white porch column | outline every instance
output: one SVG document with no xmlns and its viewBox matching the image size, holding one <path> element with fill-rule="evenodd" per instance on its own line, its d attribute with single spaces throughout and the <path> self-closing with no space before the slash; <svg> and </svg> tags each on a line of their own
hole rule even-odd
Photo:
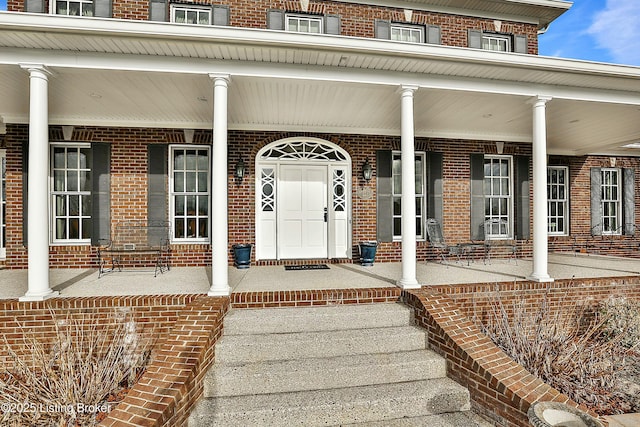
<svg viewBox="0 0 640 427">
<path fill-rule="evenodd" d="M 213 138 L 211 184 L 211 207 L 212 229 L 211 233 L 212 249 L 212 284 L 208 296 L 228 296 L 231 292 L 228 280 L 228 197 L 227 193 L 228 177 L 227 144 L 228 86 L 231 78 L 227 75 L 209 74 L 214 83 L 213 122 Z"/>
<path fill-rule="evenodd" d="M 416 246 L 415 167 L 414 128 L 414 115 L 413 96 L 418 87 L 402 85 L 401 90 L 401 145 L 402 185 L 401 205 L 402 253 L 402 276 L 398 283 L 401 288 L 406 289 L 420 288 L 416 276 Z"/>
<path fill-rule="evenodd" d="M 548 258 L 547 191 L 547 174 L 546 103 L 551 100 L 551 97 L 538 96 L 534 101 L 533 114 L 533 235 L 533 270 L 528 279 L 539 282 L 552 282 L 553 280 L 548 274 Z"/>
<path fill-rule="evenodd" d="M 28 291 L 19 301 L 40 301 L 59 295 L 50 288 L 49 263 L 49 242 L 48 191 L 49 151 L 48 128 L 48 77 L 51 73 L 42 65 L 26 64 L 20 66 L 29 72 L 30 86 L 30 95 L 28 175 L 28 199 L 22 203 L 27 203 L 27 211 L 28 279 Z"/>
</svg>

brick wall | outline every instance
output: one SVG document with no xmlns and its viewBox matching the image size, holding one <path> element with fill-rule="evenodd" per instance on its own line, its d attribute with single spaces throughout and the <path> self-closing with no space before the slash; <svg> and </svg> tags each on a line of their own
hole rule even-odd
<svg viewBox="0 0 640 427">
<path fill-rule="evenodd" d="M 545 297 L 551 312 L 564 310 L 567 301 L 583 302 L 593 304 L 605 300 L 610 296 L 621 296 L 640 301 L 640 278 L 634 276 L 612 279 L 601 279 L 559 280 L 552 283 L 518 282 L 491 283 L 448 286 L 433 286 L 414 291 L 403 292 L 403 300 L 415 309 L 417 323 L 428 330 L 429 346 L 446 358 L 448 375 L 469 389 L 473 405 L 477 411 L 495 422 L 497 426 L 530 426 L 526 414 L 531 404 L 539 400 L 548 400 L 568 403 L 577 407 L 576 403 L 530 374 L 492 343 L 470 319 L 484 319 L 497 294 L 505 307 L 513 306 L 514 302 L 524 300 L 524 309 L 536 310 Z"/>
<path fill-rule="evenodd" d="M 399 150 L 400 142 L 398 137 L 363 135 L 275 132 L 229 131 L 228 195 L 229 199 L 229 244 L 244 243 L 255 243 L 255 158 L 259 150 L 271 142 L 290 137 L 315 137 L 338 144 L 352 157 L 352 258 L 358 260 L 357 242 L 376 239 L 376 150 Z M 72 141 L 103 142 L 111 144 L 111 211 L 112 229 L 119 221 L 147 218 L 147 145 L 152 144 L 184 143 L 183 132 L 169 129 L 93 128 L 76 128 Z M 443 234 L 449 244 L 470 242 L 470 153 L 496 153 L 495 143 L 482 141 L 416 138 L 416 151 L 434 151 L 443 153 Z M 570 179 L 570 228 L 572 236 L 550 237 L 550 250 L 573 250 L 574 237 L 583 243 L 590 237 L 590 168 L 596 166 L 610 166 L 611 158 L 602 156 L 568 157 L 551 156 L 550 165 L 569 165 Z M 23 244 L 22 227 L 22 144 L 27 138 L 27 127 L 23 125 L 9 125 L 5 141 L 7 149 L 7 268 L 26 268 L 26 251 Z M 96 252 L 88 245 L 50 245 L 51 266 L 87 268 L 96 267 Z M 204 266 L 210 264 L 210 244 L 175 244 L 172 249 L 172 266 Z M 640 234 L 635 236 L 613 236 L 599 253 L 639 257 Z M 376 256 L 378 262 L 401 261 L 401 242 L 382 243 Z M 515 155 L 531 155 L 531 144 L 505 143 L 504 154 Z M 615 167 L 632 167 L 636 169 L 636 189 L 640 183 L 640 159 L 617 157 Z M 417 246 L 417 260 L 435 259 L 436 255 L 427 241 L 418 241 Z M 240 183 L 233 176 L 233 168 L 241 158 L 247 167 L 245 179 Z M 367 183 L 361 178 L 362 166 L 367 158 L 373 167 L 374 179 Z M 194 144 L 211 144 L 211 131 L 197 131 L 194 137 Z M 531 252 L 531 240 L 519 241 L 520 256 L 528 256 Z M 60 127 L 51 127 L 50 141 L 62 141 Z M 640 219 L 640 191 L 635 191 L 636 217 Z M 266 260 L 259 264 L 291 263 Z M 232 254 L 230 249 L 228 256 L 231 264 Z M 368 198 L 364 189 L 372 196 Z M 255 262 L 255 250 L 252 254 Z"/>
<path fill-rule="evenodd" d="M 46 340 L 55 335 L 55 325 L 53 321 L 52 313 L 58 318 L 64 318 L 68 314 L 73 317 L 81 320 L 86 316 L 95 316 L 106 319 L 113 313 L 127 314 L 141 326 L 146 334 L 152 334 L 158 342 L 163 342 L 187 304 L 196 299 L 196 295 L 163 295 L 161 296 L 92 297 L 74 298 L 56 298 L 41 302 L 19 302 L 15 300 L 6 300 L 0 301 L 0 335 L 5 337 L 14 350 L 20 353 L 26 344 L 22 339 L 23 329 L 29 332 L 29 336 L 41 340 Z M 7 365 L 9 360 L 6 348 L 3 343 L 0 353 L 0 363 Z M 101 323 L 101 327 L 107 328 L 109 326 Z"/>
<path fill-rule="evenodd" d="M 468 17 L 417 10 L 413 10 L 411 21 L 406 21 L 404 9 L 360 4 L 351 4 L 334 1 L 310 1 L 308 11 L 302 10 L 301 2 L 289 0 L 194 0 L 192 4 L 221 4 L 230 6 L 230 25 L 235 27 L 256 28 L 265 29 L 268 9 L 280 9 L 288 11 L 315 14 L 330 14 L 339 15 L 341 20 L 341 35 L 348 36 L 373 38 L 375 34 L 374 22 L 377 18 L 396 22 L 423 25 L 438 25 L 441 29 L 441 41 L 444 46 L 468 47 L 468 29 L 497 31 L 493 19 Z M 145 0 L 113 0 L 113 18 L 131 20 L 149 20 L 149 2 Z M 528 41 L 528 54 L 538 54 L 537 30 L 536 25 L 505 21 L 501 23 L 500 33 L 527 35 Z M 8 0 L 8 11 L 24 11 L 24 0 Z M 45 7 L 48 11 L 48 0 Z"/>
</svg>

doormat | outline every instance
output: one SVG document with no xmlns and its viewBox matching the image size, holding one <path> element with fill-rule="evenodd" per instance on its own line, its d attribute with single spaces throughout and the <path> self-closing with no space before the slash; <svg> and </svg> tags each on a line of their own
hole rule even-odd
<svg viewBox="0 0 640 427">
<path fill-rule="evenodd" d="M 309 264 L 305 265 L 291 265 L 285 266 L 285 270 L 288 271 L 311 270 L 320 270 L 329 269 L 329 266 L 325 264 Z"/>
</svg>

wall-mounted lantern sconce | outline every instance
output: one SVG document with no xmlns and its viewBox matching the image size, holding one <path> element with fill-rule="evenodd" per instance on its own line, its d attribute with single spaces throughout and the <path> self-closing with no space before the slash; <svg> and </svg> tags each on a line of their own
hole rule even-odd
<svg viewBox="0 0 640 427">
<path fill-rule="evenodd" d="M 365 181 L 369 182 L 372 178 L 373 169 L 369 161 L 368 157 L 362 167 L 362 175 Z"/>
<path fill-rule="evenodd" d="M 241 183 L 242 183 L 245 173 L 245 165 L 244 161 L 241 159 L 236 163 L 235 170 L 235 176 L 237 180 Z"/>
</svg>

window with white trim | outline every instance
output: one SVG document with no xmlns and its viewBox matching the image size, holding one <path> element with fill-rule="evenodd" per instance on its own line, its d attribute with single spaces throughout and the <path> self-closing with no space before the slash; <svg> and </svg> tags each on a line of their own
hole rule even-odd
<svg viewBox="0 0 640 427">
<path fill-rule="evenodd" d="M 93 4 L 93 0 L 56 0 L 55 6 L 56 8 L 56 14 L 72 16 L 86 16 L 90 17 L 93 16 L 94 7 Z"/>
<path fill-rule="evenodd" d="M 77 144 L 67 145 L 53 144 L 51 160 L 52 190 L 52 239 L 53 243 L 77 242 L 90 242 L 92 227 L 91 216 L 92 206 L 91 191 L 92 187 L 90 166 L 91 162 L 91 144 Z"/>
<path fill-rule="evenodd" d="M 171 22 L 188 24 L 207 25 L 211 24 L 211 7 L 204 7 L 182 4 L 171 4 Z"/>
<path fill-rule="evenodd" d="M 497 220 L 495 223 L 495 229 L 485 230 L 485 235 L 490 238 L 512 238 L 513 210 L 512 156 L 497 156 L 486 155 L 484 159 L 484 191 L 485 213 L 485 220 Z"/>
<path fill-rule="evenodd" d="M 0 258 L 6 258 L 6 221 L 7 217 L 6 212 L 6 190 L 7 186 L 6 171 L 6 150 L 2 149 L 0 152 Z"/>
<path fill-rule="evenodd" d="M 426 209 L 425 184 L 425 174 L 426 156 L 424 152 L 416 152 L 415 157 L 415 182 L 416 204 L 416 238 L 425 240 L 425 233 L 424 224 L 425 222 L 424 213 Z M 392 154 L 392 183 L 393 213 L 392 217 L 393 225 L 393 240 L 401 240 L 402 236 L 401 224 L 402 222 L 402 204 L 401 200 L 402 190 L 402 172 L 401 153 L 394 151 Z"/>
<path fill-rule="evenodd" d="M 569 176 L 568 167 L 562 166 L 549 166 L 547 169 L 547 191 L 548 207 L 547 211 L 548 223 L 548 234 L 553 235 L 568 235 L 569 216 L 568 195 L 569 189 L 568 180 Z"/>
<path fill-rule="evenodd" d="M 208 242 L 210 222 L 209 217 L 210 183 L 210 155 L 208 146 L 193 146 L 170 146 L 170 207 L 174 241 L 197 242 Z"/>
<path fill-rule="evenodd" d="M 622 192 L 622 183 L 620 169 L 608 168 L 601 169 L 602 179 L 601 191 L 602 215 L 602 234 L 620 234 L 621 231 L 619 227 L 622 223 L 621 219 L 622 211 L 622 200 L 621 196 Z"/>
<path fill-rule="evenodd" d="M 299 15 L 293 15 L 287 14 L 285 20 L 285 31 L 307 33 L 319 34 L 323 33 L 323 18 L 319 16 Z"/>
<path fill-rule="evenodd" d="M 407 42 L 416 43 L 424 43 L 425 38 L 424 31 L 424 27 L 407 25 L 403 25 L 392 23 L 390 28 L 391 34 L 391 40 Z"/>
<path fill-rule="evenodd" d="M 482 33 L 482 49 L 487 50 L 497 51 L 504 52 L 511 52 L 511 37 L 507 35 L 496 34 L 486 33 Z"/>
</svg>

